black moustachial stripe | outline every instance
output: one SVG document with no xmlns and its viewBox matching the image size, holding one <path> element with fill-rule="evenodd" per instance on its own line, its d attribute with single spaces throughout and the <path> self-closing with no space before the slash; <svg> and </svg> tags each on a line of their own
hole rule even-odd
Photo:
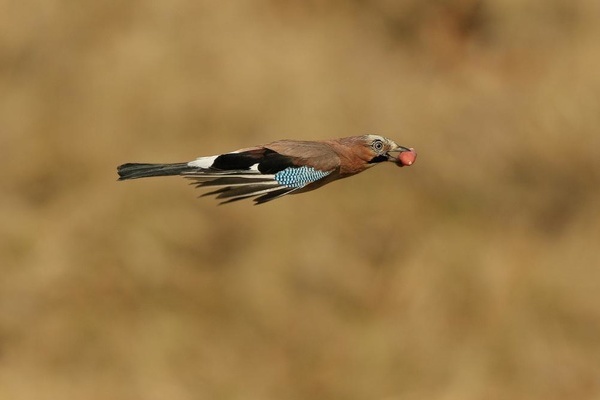
<svg viewBox="0 0 600 400">
<path fill-rule="evenodd" d="M 373 158 L 369 161 L 370 164 L 383 162 L 388 160 L 388 157 L 385 155 L 379 155 Z"/>
</svg>

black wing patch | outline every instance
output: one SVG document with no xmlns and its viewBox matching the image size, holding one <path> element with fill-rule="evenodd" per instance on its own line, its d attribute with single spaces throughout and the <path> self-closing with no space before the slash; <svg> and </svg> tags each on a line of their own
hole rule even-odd
<svg viewBox="0 0 600 400">
<path fill-rule="evenodd" d="M 211 168 L 223 171 L 240 170 L 250 170 L 254 165 L 260 173 L 267 174 L 273 174 L 294 165 L 293 159 L 288 156 L 282 155 L 270 149 L 263 148 L 258 150 L 253 150 L 237 153 L 230 153 L 219 155 L 214 161 Z"/>
</svg>

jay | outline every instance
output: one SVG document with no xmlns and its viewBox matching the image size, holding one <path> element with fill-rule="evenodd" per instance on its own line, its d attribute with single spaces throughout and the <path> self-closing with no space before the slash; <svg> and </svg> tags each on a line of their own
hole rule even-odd
<svg viewBox="0 0 600 400">
<path fill-rule="evenodd" d="M 137 179 L 146 177 L 179 175 L 190 179 L 198 187 L 211 187 L 215 189 L 203 195 L 216 195 L 222 204 L 253 197 L 255 204 L 261 204 L 289 194 L 302 193 L 316 189 L 333 181 L 354 175 L 382 162 L 390 161 L 399 166 L 409 166 L 416 160 L 416 152 L 411 148 L 400 146 L 390 139 L 376 135 L 363 135 L 319 141 L 278 140 L 270 143 L 218 155 L 201 157 L 186 163 L 155 164 L 139 163 L 126 163 L 117 168 L 119 180 Z"/>
</svg>

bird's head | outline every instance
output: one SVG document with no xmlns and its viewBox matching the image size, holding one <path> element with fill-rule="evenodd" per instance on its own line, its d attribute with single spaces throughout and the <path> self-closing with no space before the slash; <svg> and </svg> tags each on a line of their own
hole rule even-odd
<svg viewBox="0 0 600 400">
<path fill-rule="evenodd" d="M 395 162 L 398 166 L 410 166 L 416 160 L 416 153 L 413 149 L 398 145 L 390 139 L 377 135 L 364 135 L 362 139 L 364 149 L 363 153 L 368 163 L 372 165 L 387 161 Z"/>
</svg>

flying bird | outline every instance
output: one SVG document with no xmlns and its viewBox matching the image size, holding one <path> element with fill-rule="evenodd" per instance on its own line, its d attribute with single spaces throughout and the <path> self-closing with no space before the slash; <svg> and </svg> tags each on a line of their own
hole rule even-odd
<svg viewBox="0 0 600 400">
<path fill-rule="evenodd" d="M 211 187 L 215 189 L 203 195 L 216 195 L 222 204 L 244 199 L 253 198 L 255 204 L 261 204 L 289 194 L 295 194 L 310 191 L 336 180 L 352 176 L 380 163 L 390 161 L 399 166 L 409 166 L 417 159 L 414 149 L 401 146 L 389 139 L 378 135 L 364 135 L 318 141 L 280 140 L 270 143 L 218 155 L 201 157 L 186 163 L 155 164 L 141 163 L 126 163 L 117 168 L 119 180 L 124 180 L 158 176 L 169 176 L 178 175 L 192 180 L 196 187 Z"/>
</svg>

